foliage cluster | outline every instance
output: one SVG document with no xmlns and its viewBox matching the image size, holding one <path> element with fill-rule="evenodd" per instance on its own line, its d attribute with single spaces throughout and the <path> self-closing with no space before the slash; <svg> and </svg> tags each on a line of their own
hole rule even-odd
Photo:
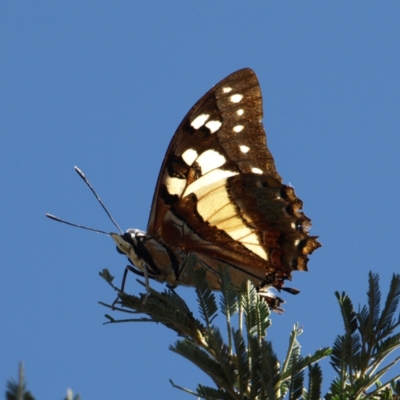
<svg viewBox="0 0 400 400">
<path fill-rule="evenodd" d="M 301 332 L 296 324 L 290 334 L 289 344 L 285 359 L 280 362 L 273 349 L 273 344 L 266 339 L 266 332 L 270 325 L 269 309 L 250 282 L 244 283 L 240 293 L 231 286 L 229 273 L 225 270 L 219 270 L 221 284 L 220 309 L 226 320 L 226 344 L 219 328 L 213 323 L 217 315 L 218 308 L 215 295 L 207 286 L 203 270 L 193 271 L 196 259 L 190 255 L 186 266 L 191 272 L 195 283 L 199 309 L 202 321 L 195 319 L 185 302 L 172 290 L 168 289 L 161 293 L 151 289 L 149 293 L 140 297 L 128 295 L 113 285 L 111 279 L 106 270 L 101 274 L 119 294 L 119 310 L 138 316 L 118 321 L 108 315 L 109 323 L 150 321 L 162 323 L 183 338 L 170 347 L 172 351 L 186 358 L 207 374 L 215 384 L 215 388 L 199 384 L 195 392 L 170 383 L 198 397 L 208 399 L 303 399 L 321 399 L 322 373 L 318 361 L 330 355 L 330 363 L 337 375 L 331 383 L 329 391 L 323 398 L 327 400 L 368 399 L 400 399 L 400 374 L 389 380 L 383 382 L 384 377 L 400 359 L 399 355 L 383 366 L 389 356 L 400 347 L 400 333 L 395 333 L 400 325 L 400 315 L 396 315 L 400 298 L 400 275 L 393 275 L 388 295 L 381 312 L 381 296 L 378 274 L 369 273 L 368 303 L 356 311 L 347 293 L 336 294 L 344 324 L 344 333 L 337 336 L 332 349 L 327 347 L 316 351 L 313 355 L 302 356 L 298 336 Z M 236 330 L 232 325 L 232 316 L 239 315 L 239 326 Z M 308 374 L 307 384 L 304 377 L 307 370 Z M 244 329 L 241 323 L 244 315 Z"/>
</svg>

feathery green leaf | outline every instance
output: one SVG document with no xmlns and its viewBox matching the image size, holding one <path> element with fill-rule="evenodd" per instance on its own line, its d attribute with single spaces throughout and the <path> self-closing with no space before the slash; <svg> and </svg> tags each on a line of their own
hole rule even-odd
<svg viewBox="0 0 400 400">
<path fill-rule="evenodd" d="M 392 279 L 390 286 L 389 292 L 386 299 L 385 306 L 383 310 L 377 326 L 378 334 L 378 340 L 380 340 L 392 333 L 394 329 L 400 325 L 400 315 L 398 316 L 397 323 L 394 319 L 394 315 L 398 307 L 400 299 L 400 274 L 393 274 Z"/>
<path fill-rule="evenodd" d="M 249 356 L 242 333 L 238 330 L 233 330 L 233 336 L 236 354 L 236 363 L 238 374 L 238 381 L 237 383 L 239 391 L 241 395 L 248 393 L 248 388 L 251 383 L 250 380 Z"/>
<path fill-rule="evenodd" d="M 307 394 L 307 400 L 319 400 L 321 396 L 322 378 L 322 372 L 321 368 L 318 363 L 314 365 L 310 365 L 309 368 L 309 372 L 308 376 L 309 378 L 309 382 Z"/>
<path fill-rule="evenodd" d="M 215 296 L 208 286 L 205 276 L 206 272 L 205 268 L 200 268 L 196 270 L 193 269 L 197 262 L 197 257 L 191 253 L 186 260 L 186 267 L 192 276 L 196 291 L 197 295 L 197 300 L 199 307 L 199 311 L 201 315 L 207 326 L 207 327 L 211 327 L 213 320 L 216 318 L 218 309 L 216 301 Z"/>
</svg>

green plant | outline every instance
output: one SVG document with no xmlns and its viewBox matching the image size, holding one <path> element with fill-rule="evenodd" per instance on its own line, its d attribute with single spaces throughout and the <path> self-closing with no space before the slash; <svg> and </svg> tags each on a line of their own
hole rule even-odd
<svg viewBox="0 0 400 400">
<path fill-rule="evenodd" d="M 332 382 L 329 394 L 325 397 L 330 400 L 349 399 L 398 399 L 400 395 L 400 374 L 384 383 L 380 381 L 388 371 L 400 360 L 400 356 L 395 357 L 392 361 L 382 366 L 387 357 L 400 347 L 400 333 L 393 333 L 400 325 L 400 315 L 395 315 L 400 299 L 400 275 L 393 275 L 389 290 L 383 310 L 380 313 L 381 293 L 379 286 L 379 276 L 370 272 L 369 277 L 368 304 L 362 307 L 356 312 L 350 298 L 344 293 L 335 292 L 339 303 L 344 325 L 344 334 L 337 336 L 332 351 L 331 364 L 338 376 Z"/>
<path fill-rule="evenodd" d="M 269 318 L 270 312 L 266 303 L 257 293 L 251 282 L 244 283 L 240 292 L 231 287 L 229 270 L 220 270 L 219 275 L 222 289 L 221 294 L 220 309 L 226 320 L 227 334 L 226 344 L 219 329 L 214 323 L 218 309 L 215 294 L 207 287 L 204 270 L 193 271 L 193 265 L 197 264 L 194 257 L 190 255 L 187 266 L 193 275 L 202 322 L 195 318 L 185 303 L 174 291 L 167 289 L 161 293 L 151 289 L 148 294 L 137 297 L 122 292 L 112 284 L 112 277 L 105 271 L 101 274 L 119 293 L 119 311 L 135 315 L 135 317 L 121 320 L 116 320 L 107 314 L 110 323 L 132 321 L 136 322 L 151 321 L 158 322 L 175 331 L 184 338 L 170 347 L 172 351 L 186 358 L 207 374 L 215 384 L 215 388 L 199 384 L 195 392 L 181 387 L 171 382 L 175 387 L 205 399 L 283 399 L 287 394 L 289 399 L 320 399 L 322 372 L 317 362 L 331 353 L 329 348 L 317 350 L 313 355 L 302 357 L 300 353 L 300 346 L 297 338 L 300 332 L 296 324 L 290 335 L 288 350 L 284 362 L 279 362 L 271 342 L 265 339 L 265 334 L 271 323 Z M 240 319 L 244 314 L 244 329 L 239 322 L 237 329 L 232 326 L 232 317 L 237 314 Z M 304 386 L 304 372 L 308 368 L 308 386 Z"/>
</svg>

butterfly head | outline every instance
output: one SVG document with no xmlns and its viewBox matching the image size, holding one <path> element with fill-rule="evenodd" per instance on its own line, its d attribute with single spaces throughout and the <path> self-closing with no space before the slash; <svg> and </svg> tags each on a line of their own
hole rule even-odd
<svg viewBox="0 0 400 400">
<path fill-rule="evenodd" d="M 143 271 L 144 267 L 144 261 L 140 256 L 138 250 L 140 246 L 146 235 L 146 232 L 136 229 L 128 229 L 126 233 L 122 234 L 111 233 L 110 235 L 116 244 L 116 248 L 118 252 L 127 256 L 131 263 Z"/>
<path fill-rule="evenodd" d="M 139 275 L 147 276 L 159 282 L 165 282 L 171 286 L 177 286 L 177 279 L 175 270 L 173 266 L 170 256 L 163 245 L 143 231 L 136 229 L 128 229 L 126 233 L 121 234 L 113 233 L 110 234 L 116 245 L 117 251 L 127 257 L 132 265 L 138 270 Z M 129 268 L 131 271 L 135 272 L 133 268 Z"/>
</svg>

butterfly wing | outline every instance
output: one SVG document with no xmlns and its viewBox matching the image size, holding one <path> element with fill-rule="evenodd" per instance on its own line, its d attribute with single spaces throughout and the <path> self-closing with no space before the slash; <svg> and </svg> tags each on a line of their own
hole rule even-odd
<svg viewBox="0 0 400 400">
<path fill-rule="evenodd" d="M 183 253 L 195 253 L 199 259 L 199 266 L 204 267 L 210 272 L 208 279 L 212 288 L 220 288 L 214 272 L 219 264 L 229 266 L 233 283 L 239 285 L 244 278 L 251 279 L 256 285 L 282 287 L 284 279 L 290 279 L 292 270 L 307 270 L 307 255 L 320 245 L 316 239 L 308 234 L 310 220 L 301 212 L 302 202 L 296 196 L 292 188 L 282 184 L 282 180 L 276 170 L 273 158 L 266 145 L 266 136 L 261 120 L 263 116 L 261 90 L 255 73 L 250 69 L 242 69 L 226 77 L 203 96 L 186 115 L 177 130 L 166 153 L 155 190 L 147 232 L 153 238 L 179 257 Z M 182 283 L 191 284 L 186 279 L 183 275 Z"/>
</svg>

